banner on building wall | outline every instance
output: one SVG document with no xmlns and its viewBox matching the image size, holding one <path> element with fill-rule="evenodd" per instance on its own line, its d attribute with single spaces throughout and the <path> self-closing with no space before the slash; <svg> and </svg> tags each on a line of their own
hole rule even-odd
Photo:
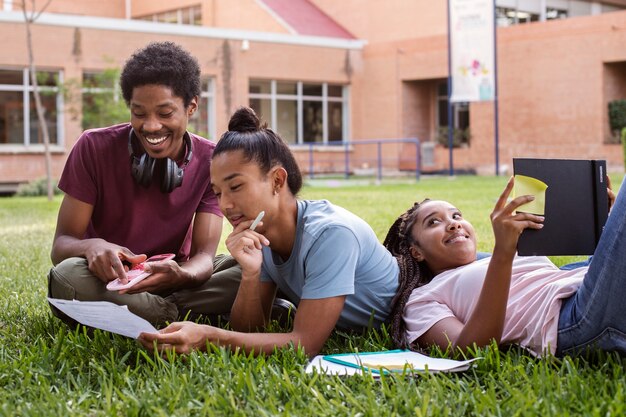
<svg viewBox="0 0 626 417">
<path fill-rule="evenodd" d="M 494 101 L 495 88 L 494 13 L 494 0 L 448 0 L 450 25 L 449 30 L 452 85 L 451 102 Z"/>
</svg>

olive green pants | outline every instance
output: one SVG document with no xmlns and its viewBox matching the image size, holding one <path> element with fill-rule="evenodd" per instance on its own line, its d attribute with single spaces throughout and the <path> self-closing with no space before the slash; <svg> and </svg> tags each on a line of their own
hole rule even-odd
<svg viewBox="0 0 626 417">
<path fill-rule="evenodd" d="M 142 317 L 157 327 L 167 323 L 183 319 L 190 315 L 194 317 L 200 315 L 212 317 L 229 313 L 237 293 L 241 277 L 241 269 L 234 259 L 228 255 L 217 255 L 214 261 L 213 273 L 210 279 L 200 286 L 194 288 L 177 291 L 165 296 L 156 295 L 148 292 L 133 294 L 121 294 L 117 291 L 106 290 L 106 285 L 89 271 L 86 259 L 76 257 L 68 258 L 52 268 L 48 276 L 48 297 L 69 300 L 75 299 L 82 301 L 107 301 L 120 305 L 126 305 L 131 312 Z M 71 324 L 76 323 L 51 305 L 52 312 L 58 317 Z"/>
</svg>

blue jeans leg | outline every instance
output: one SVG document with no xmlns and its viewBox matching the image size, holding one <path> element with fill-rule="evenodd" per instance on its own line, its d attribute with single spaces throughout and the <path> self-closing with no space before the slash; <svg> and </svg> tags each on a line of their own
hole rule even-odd
<svg viewBox="0 0 626 417">
<path fill-rule="evenodd" d="M 589 258 L 583 261 L 580 261 L 567 264 L 560 267 L 559 269 L 564 270 L 571 270 L 576 269 L 581 267 L 585 267 L 589 266 L 593 256 L 590 256 Z"/>
<path fill-rule="evenodd" d="M 557 346 L 557 355 L 575 354 L 590 348 L 599 348 L 605 350 L 616 351 L 626 354 L 626 187 L 622 187 L 604 229 L 600 240 L 580 288 L 573 296 L 563 301 L 559 318 Z"/>
</svg>

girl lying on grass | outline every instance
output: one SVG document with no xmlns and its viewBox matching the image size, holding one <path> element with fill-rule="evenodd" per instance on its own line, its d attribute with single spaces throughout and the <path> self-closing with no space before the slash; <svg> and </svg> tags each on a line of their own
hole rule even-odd
<svg viewBox="0 0 626 417">
<path fill-rule="evenodd" d="M 212 185 L 222 212 L 234 229 L 226 240 L 226 247 L 242 268 L 242 279 L 230 316 L 230 324 L 234 331 L 188 322 L 173 323 L 156 335 L 143 334 L 140 341 L 150 349 L 156 341 L 158 349 L 173 349 L 183 354 L 196 349 L 205 349 L 208 343 L 270 354 L 277 348 L 293 345 L 302 347 L 311 356 L 317 354 L 335 327 L 358 330 L 380 326 L 388 317 L 398 286 L 399 267 L 393 256 L 381 245 L 371 227 L 357 216 L 324 200 L 301 200 L 296 197 L 302 185 L 301 173 L 290 149 L 277 133 L 262 125 L 252 109 L 242 107 L 231 118 L 228 131 L 223 135 L 215 148 L 210 169 Z M 272 304 L 278 288 L 297 306 L 292 331 L 287 333 L 260 333 L 268 323 Z M 262 210 L 266 214 L 255 230 L 252 224 Z"/>
<path fill-rule="evenodd" d="M 450 347 L 464 349 L 473 345 L 486 346 L 493 340 L 500 344 L 518 344 L 538 355 L 549 353 L 559 356 L 580 353 L 590 348 L 626 353 L 626 191 L 620 192 L 610 214 L 590 265 L 572 270 L 559 270 L 548 258 L 539 256 L 520 257 L 515 254 L 518 238 L 524 229 L 542 229 L 543 217 L 516 211 L 518 207 L 533 200 L 533 196 L 523 196 L 507 201 L 513 186 L 512 177 L 490 215 L 496 243 L 491 258 L 476 260 L 476 239 L 474 229 L 457 208 L 445 201 L 428 200 L 416 204 L 395 221 L 385 240 L 385 245 L 397 258 L 401 268 L 400 291 L 392 313 L 392 337 L 397 344 L 415 348 L 436 345 L 444 349 Z"/>
</svg>

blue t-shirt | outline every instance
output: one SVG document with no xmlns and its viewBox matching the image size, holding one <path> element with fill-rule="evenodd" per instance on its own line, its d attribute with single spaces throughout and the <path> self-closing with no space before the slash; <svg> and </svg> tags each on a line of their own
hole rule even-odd
<svg viewBox="0 0 626 417">
<path fill-rule="evenodd" d="M 310 201 L 298 199 L 297 204 L 298 211 L 295 241 L 291 256 L 284 262 L 267 247 L 263 247 L 263 262 L 261 276 L 261 281 L 272 281 L 297 305 L 301 299 L 319 299 L 347 295 L 345 304 L 337 324 L 340 328 L 351 329 L 367 328 L 370 323 L 377 328 L 385 320 L 390 312 L 390 304 L 398 288 L 399 269 L 396 261 L 378 240 L 376 235 L 367 223 L 352 213 L 325 200 Z"/>
</svg>

